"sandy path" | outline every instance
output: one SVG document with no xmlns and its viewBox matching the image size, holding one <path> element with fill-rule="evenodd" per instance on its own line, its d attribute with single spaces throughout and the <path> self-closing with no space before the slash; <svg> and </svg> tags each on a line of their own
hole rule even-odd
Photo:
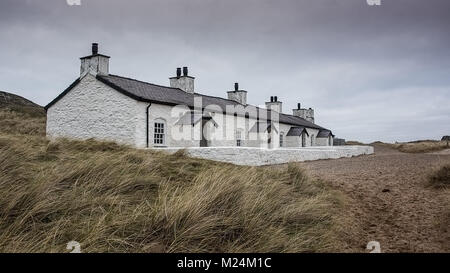
<svg viewBox="0 0 450 273">
<path fill-rule="evenodd" d="M 448 205 L 444 191 L 426 187 L 427 176 L 433 169 L 442 164 L 450 162 L 450 154 L 411 154 L 403 153 L 381 146 L 375 146 L 375 155 L 333 160 L 327 160 L 299 163 L 308 169 L 312 176 L 319 177 L 328 181 L 335 187 L 343 191 L 350 197 L 349 206 L 344 212 L 344 216 L 354 220 L 348 224 L 345 237 L 349 244 L 343 247 L 342 251 L 365 251 L 366 243 L 373 240 L 380 242 L 382 252 L 450 252 L 450 238 L 447 224 L 442 224 L 445 214 L 448 210 Z"/>
</svg>

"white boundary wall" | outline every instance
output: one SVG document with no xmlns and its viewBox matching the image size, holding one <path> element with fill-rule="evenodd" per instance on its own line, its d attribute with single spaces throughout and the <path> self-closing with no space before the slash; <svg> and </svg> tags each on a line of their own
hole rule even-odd
<svg viewBox="0 0 450 273">
<path fill-rule="evenodd" d="M 363 155 L 374 154 L 374 148 L 370 146 L 333 146 L 331 147 L 317 147 L 295 148 L 268 149 L 244 147 L 200 147 L 178 148 L 166 148 L 154 149 L 165 151 L 169 153 L 174 153 L 179 150 L 185 150 L 188 156 L 199 158 L 231 163 L 238 165 L 258 166 L 265 165 L 281 164 L 291 162 L 299 162 L 323 159 L 333 159 Z"/>
</svg>

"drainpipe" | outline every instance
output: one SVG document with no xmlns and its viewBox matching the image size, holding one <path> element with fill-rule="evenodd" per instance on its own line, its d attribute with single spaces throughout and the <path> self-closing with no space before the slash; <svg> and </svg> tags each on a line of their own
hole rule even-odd
<svg viewBox="0 0 450 273">
<path fill-rule="evenodd" d="M 149 109 L 151 105 L 151 104 L 150 102 L 146 109 L 146 148 L 149 148 Z"/>
</svg>

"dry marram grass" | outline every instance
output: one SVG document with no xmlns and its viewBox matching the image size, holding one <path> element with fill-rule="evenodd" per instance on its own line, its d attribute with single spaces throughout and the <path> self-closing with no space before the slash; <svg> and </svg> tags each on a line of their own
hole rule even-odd
<svg viewBox="0 0 450 273">
<path fill-rule="evenodd" d="M 441 167 L 435 171 L 430 175 L 429 180 L 430 185 L 434 187 L 435 188 L 439 188 L 443 189 L 450 188 L 450 164 L 448 164 Z"/>
<path fill-rule="evenodd" d="M 392 148 L 399 150 L 400 152 L 413 153 L 422 153 L 439 151 L 447 149 L 449 149 L 448 143 L 445 141 L 413 141 L 415 142 L 402 143 L 394 144 L 390 144 Z"/>
<path fill-rule="evenodd" d="M 62 140 L 50 142 L 44 138 L 45 117 L 31 117 L 9 111 L 1 113 L 0 132 L 0 252 L 65 252 L 66 243 L 72 240 L 80 241 L 83 252 L 308 252 L 337 251 L 339 246 L 337 235 L 339 229 L 336 219 L 337 212 L 342 205 L 337 196 L 321 182 L 308 178 L 303 170 L 292 164 L 284 169 L 245 167 L 189 158 L 182 151 L 172 155 L 152 151 L 138 150 L 108 142 Z"/>
</svg>

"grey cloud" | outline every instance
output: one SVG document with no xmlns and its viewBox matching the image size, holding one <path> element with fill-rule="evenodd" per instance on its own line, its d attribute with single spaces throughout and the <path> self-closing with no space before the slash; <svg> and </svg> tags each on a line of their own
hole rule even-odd
<svg viewBox="0 0 450 273">
<path fill-rule="evenodd" d="M 79 57 L 89 53 L 89 44 L 94 41 L 99 42 L 101 52 L 111 55 L 111 73 L 167 85 L 177 66 L 188 65 L 192 74 L 196 77 L 198 91 L 217 96 L 225 96 L 225 91 L 231 89 L 233 81 L 239 81 L 242 87 L 249 91 L 249 103 L 262 104 L 271 95 L 276 95 L 284 101 L 285 112 L 289 112 L 298 101 L 315 108 L 319 124 L 332 128 L 339 136 L 366 141 L 381 139 L 388 141 L 422 138 L 438 138 L 450 129 L 450 109 L 442 105 L 450 105 L 450 56 L 448 49 L 450 38 L 448 34 L 450 2 L 445 0 L 382 0 L 381 7 L 369 7 L 364 0 L 283 0 L 279 1 L 261 0 L 166 0 L 154 1 L 82 0 L 81 7 L 70 7 L 62 0 L 39 1 L 3 0 L 0 4 L 0 33 L 2 40 L 0 47 L 0 89 L 21 94 L 41 104 L 46 104 L 76 78 L 79 71 Z"/>
</svg>

